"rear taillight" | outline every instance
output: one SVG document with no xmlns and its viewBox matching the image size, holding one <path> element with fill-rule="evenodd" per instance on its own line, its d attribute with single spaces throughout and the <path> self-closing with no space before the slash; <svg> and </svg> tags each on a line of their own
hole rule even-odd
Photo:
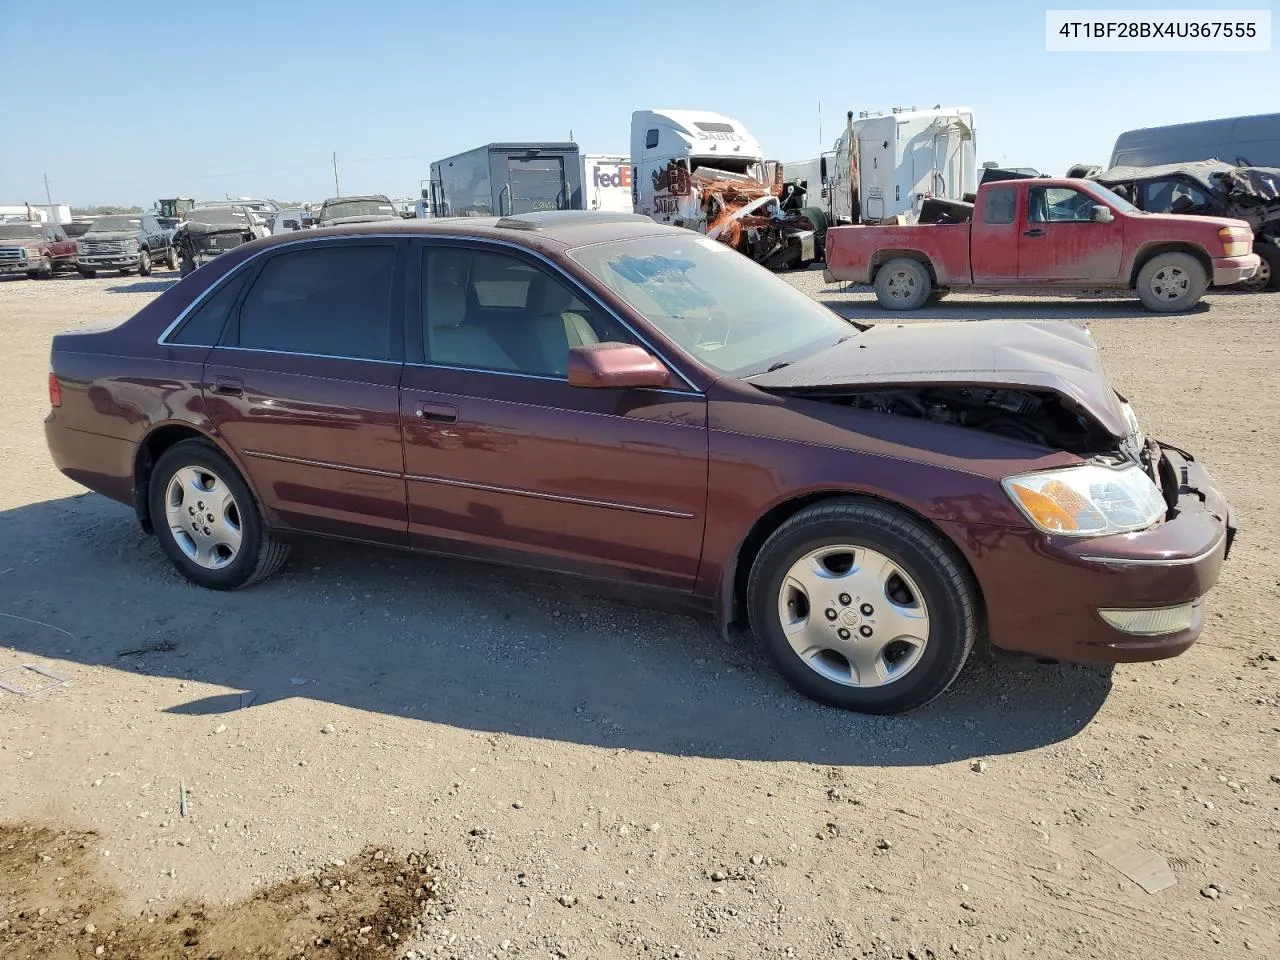
<svg viewBox="0 0 1280 960">
<path fill-rule="evenodd" d="M 48 377 L 48 389 L 50 402 L 51 406 L 56 408 L 61 406 L 62 399 L 61 394 L 60 384 L 55 373 L 50 371 Z"/>
</svg>

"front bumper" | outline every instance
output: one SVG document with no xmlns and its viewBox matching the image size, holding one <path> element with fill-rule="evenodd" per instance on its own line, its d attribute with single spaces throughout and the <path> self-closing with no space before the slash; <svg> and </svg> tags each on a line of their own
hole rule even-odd
<svg viewBox="0 0 1280 960">
<path fill-rule="evenodd" d="M 1235 536 L 1235 514 L 1206 471 L 1188 455 L 1165 446 L 1161 471 L 1168 487 L 1177 486 L 1176 501 L 1165 521 L 1144 531 L 1096 538 L 1055 537 L 1024 529 L 983 528 L 952 522 L 945 525 L 969 560 L 983 590 L 991 645 L 1007 650 L 1072 661 L 1117 663 L 1153 660 L 1179 655 L 1193 644 L 1204 626 L 1206 595 L 1216 583 Z M 1098 611 L 1161 608 L 1192 603 L 1188 628 L 1155 636 L 1126 633 L 1108 623 Z"/>
<path fill-rule="evenodd" d="M 0 275 L 23 274 L 39 269 L 40 265 L 39 260 L 7 260 L 0 263 Z"/>
<path fill-rule="evenodd" d="M 1224 286 L 1234 284 L 1248 279 L 1253 276 L 1259 267 L 1262 258 L 1256 253 L 1251 253 L 1243 257 L 1221 258 L 1212 260 L 1213 270 L 1213 286 Z"/>
<path fill-rule="evenodd" d="M 140 263 L 140 254 L 136 253 L 87 255 L 83 254 L 77 255 L 77 267 L 85 269 L 125 269 L 136 268 Z"/>
</svg>

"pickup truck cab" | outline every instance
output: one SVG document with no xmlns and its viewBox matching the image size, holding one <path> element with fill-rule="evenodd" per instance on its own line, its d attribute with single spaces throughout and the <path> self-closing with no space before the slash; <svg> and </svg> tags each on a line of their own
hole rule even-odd
<svg viewBox="0 0 1280 960">
<path fill-rule="evenodd" d="M 59 269 L 74 269 L 76 262 L 76 245 L 60 224 L 18 221 L 0 224 L 0 275 L 24 274 L 30 279 L 42 279 L 50 277 Z"/>
<path fill-rule="evenodd" d="M 77 241 L 78 258 L 77 268 L 82 277 L 91 278 L 102 269 L 118 270 L 122 276 L 137 271 L 140 276 L 150 275 L 153 265 L 164 262 L 171 271 L 179 268 L 177 252 L 171 241 L 171 232 L 163 228 L 155 215 L 149 213 L 103 216 Z"/>
<path fill-rule="evenodd" d="M 908 310 L 922 306 L 932 295 L 951 289 L 981 287 L 1113 288 L 1134 290 L 1148 310 L 1177 313 L 1194 307 L 1209 286 L 1233 285 L 1254 275 L 1260 259 L 1252 250 L 1253 232 L 1248 222 L 1228 218 L 1147 214 L 1099 184 L 1080 179 L 1032 178 L 985 183 L 979 187 L 971 217 L 966 221 L 898 226 L 838 226 L 827 231 L 825 280 L 873 284 L 880 303 L 887 309 Z"/>
</svg>

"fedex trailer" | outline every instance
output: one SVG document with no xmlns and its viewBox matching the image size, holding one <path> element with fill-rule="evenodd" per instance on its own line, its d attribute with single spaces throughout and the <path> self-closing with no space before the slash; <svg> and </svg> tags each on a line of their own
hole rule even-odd
<svg viewBox="0 0 1280 960">
<path fill-rule="evenodd" d="M 629 157 L 616 155 L 587 155 L 582 158 L 582 180 L 585 210 L 633 213 L 632 182 L 633 169 Z"/>
</svg>

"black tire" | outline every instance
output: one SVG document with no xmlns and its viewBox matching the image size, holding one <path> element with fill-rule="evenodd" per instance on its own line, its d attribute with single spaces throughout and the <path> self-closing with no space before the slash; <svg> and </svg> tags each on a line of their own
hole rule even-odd
<svg viewBox="0 0 1280 960">
<path fill-rule="evenodd" d="M 917 309 L 926 303 L 933 289 L 932 279 L 925 265 L 911 258 L 896 258 L 883 265 L 877 272 L 874 283 L 875 293 L 881 306 L 889 310 L 899 311 Z"/>
<path fill-rule="evenodd" d="M 152 271 L 152 263 L 149 251 L 146 248 L 139 251 L 139 260 L 138 271 L 139 275 L 145 277 L 151 275 Z"/>
<path fill-rule="evenodd" d="M 96 277 L 96 270 L 90 269 L 78 268 L 77 271 L 81 277 L 88 279 L 92 279 Z"/>
<path fill-rule="evenodd" d="M 1144 306 L 1153 312 L 1168 313 L 1183 312 L 1192 308 L 1199 302 L 1208 286 L 1209 278 L 1205 268 L 1195 257 L 1186 253 L 1165 253 L 1154 256 L 1140 269 L 1137 280 L 1137 293 Z M 1181 286 L 1181 292 L 1174 296 L 1169 292 Z"/>
<path fill-rule="evenodd" d="M 960 673 L 974 645 L 978 630 L 977 589 L 954 549 L 911 515 L 878 502 L 847 498 L 829 500 L 804 509 L 780 526 L 764 544 L 750 572 L 747 601 L 752 630 L 786 680 L 804 695 L 828 705 L 870 714 L 900 713 L 925 705 L 943 693 Z M 869 548 L 884 555 L 917 585 L 929 617 L 928 637 L 918 660 L 903 675 L 880 686 L 862 687 L 840 683 L 813 670 L 789 644 L 779 612 L 781 590 L 791 566 L 814 549 L 837 544 Z"/>
<path fill-rule="evenodd" d="M 196 269 L 196 265 L 192 259 L 183 257 L 181 260 L 180 267 L 180 276 L 184 278 L 190 275 Z"/>
<path fill-rule="evenodd" d="M 177 271 L 180 267 L 178 254 L 172 246 L 167 249 L 165 261 L 168 270 L 173 271 Z"/>
<path fill-rule="evenodd" d="M 289 545 L 276 539 L 263 523 L 261 512 L 251 492 L 235 467 L 216 447 L 204 440 L 187 440 L 174 445 L 162 454 L 153 470 L 148 491 L 148 502 L 153 528 L 164 552 L 183 575 L 192 582 L 211 589 L 228 590 L 246 586 L 270 576 L 279 570 L 289 554 Z M 182 549 L 166 518 L 166 492 L 171 479 L 183 468 L 205 469 L 226 484 L 234 499 L 241 538 L 239 550 L 225 567 L 211 569 L 196 562 Z"/>
<path fill-rule="evenodd" d="M 1255 241 L 1252 250 L 1260 256 L 1260 267 L 1253 277 L 1240 284 L 1241 289 L 1251 292 L 1268 292 L 1280 289 L 1280 246 L 1264 241 Z"/>
</svg>

